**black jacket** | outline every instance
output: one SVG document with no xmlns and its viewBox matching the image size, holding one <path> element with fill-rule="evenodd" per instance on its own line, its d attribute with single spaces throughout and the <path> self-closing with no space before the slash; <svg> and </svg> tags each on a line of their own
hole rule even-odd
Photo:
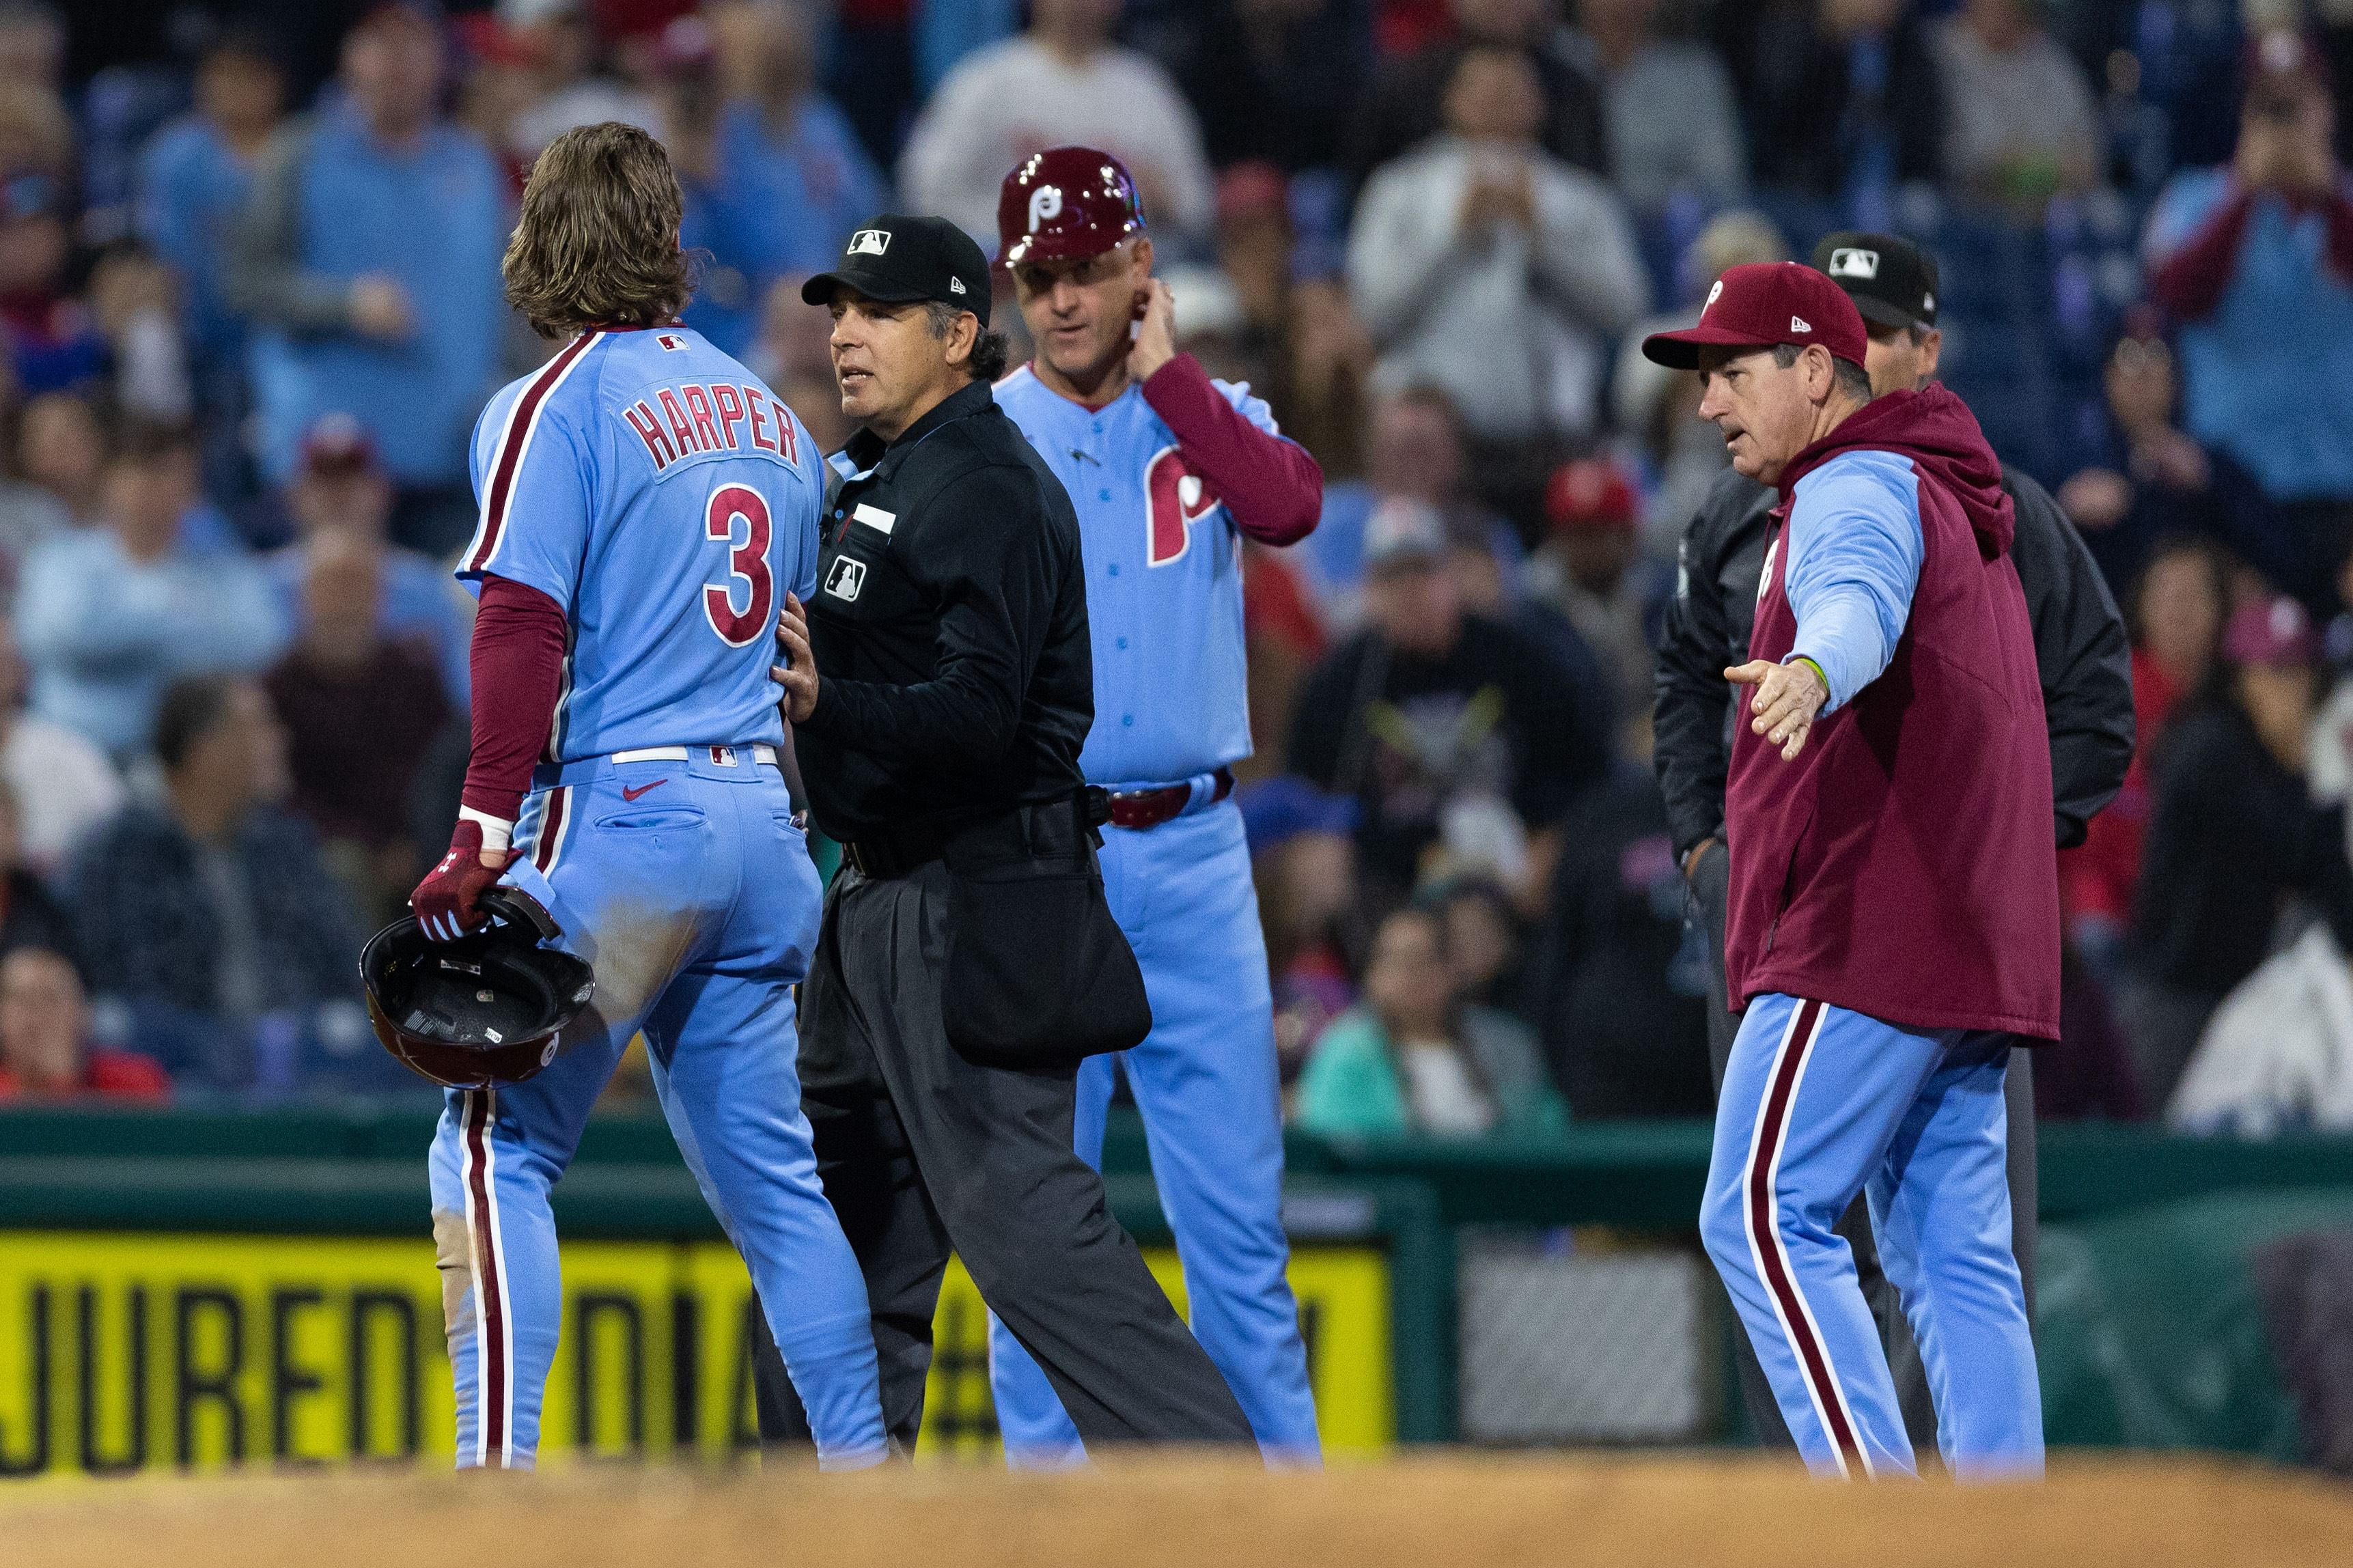
<svg viewBox="0 0 2353 1568">
<path fill-rule="evenodd" d="M 2340 943 L 2353 948 L 2353 868 L 2344 849 L 2344 806 L 2313 805 L 2304 781 L 2274 759 L 2240 706 L 2210 695 L 2169 722 L 2150 760 L 2153 802 L 2132 915 L 2131 947 L 2136 965 L 2147 976 L 2219 998 L 2253 973 L 2270 951 L 2284 896 L 2302 893 L 2330 922 Z"/>
<path fill-rule="evenodd" d="M 1656 676 L 1655 762 L 1679 860 L 1702 840 L 1721 834 L 1733 716 L 1725 667 L 1746 662 L 1776 491 L 1725 469 L 1679 542 L 1677 592 L 1667 608 Z M 2003 484 L 2017 508 L 2013 552 L 2032 622 L 2052 761 L 2056 841 L 2063 849 L 2083 842 L 2088 823 L 2119 791 L 2136 740 L 2128 639 L 2121 615 L 2087 548 L 2048 493 L 2030 476 L 2004 465 Z"/>
<path fill-rule="evenodd" d="M 866 431 L 852 438 L 845 454 L 859 471 L 838 489 L 828 511 L 809 632 L 821 684 L 816 710 L 796 731 L 796 751 L 817 822 L 828 835 L 849 841 L 883 830 L 946 826 L 997 817 L 1019 805 L 1068 798 L 1083 786 L 1077 757 L 1092 719 L 1092 666 L 1079 529 L 1068 494 L 981 383 L 950 395 L 887 447 Z"/>
</svg>

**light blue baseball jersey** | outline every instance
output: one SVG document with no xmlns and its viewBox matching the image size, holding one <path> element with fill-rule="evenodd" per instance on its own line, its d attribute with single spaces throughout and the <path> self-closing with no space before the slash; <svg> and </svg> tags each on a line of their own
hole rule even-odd
<svg viewBox="0 0 2353 1568">
<path fill-rule="evenodd" d="M 1091 410 L 1050 390 L 1025 364 L 996 386 L 995 398 L 1066 487 L 1081 523 L 1093 654 L 1095 718 L 1080 761 L 1089 782 L 1113 786 L 1175 783 L 1238 761 L 1250 754 L 1240 529 L 1222 502 L 1187 468 L 1175 435 L 1133 384 L 1103 407 Z M 1242 386 L 1217 381 L 1218 391 L 1259 428 L 1279 434 L 1268 405 Z"/>
<path fill-rule="evenodd" d="M 815 441 L 755 375 L 690 328 L 585 331 L 539 370 L 500 391 L 478 420 L 471 469 L 481 519 L 458 569 L 461 580 L 497 575 L 544 592 L 567 613 L 569 645 L 548 760 L 564 763 L 630 749 L 686 743 L 739 744 L 784 739 L 771 669 L 776 614 L 788 587 L 806 600 L 814 593 L 823 482 Z"/>
</svg>

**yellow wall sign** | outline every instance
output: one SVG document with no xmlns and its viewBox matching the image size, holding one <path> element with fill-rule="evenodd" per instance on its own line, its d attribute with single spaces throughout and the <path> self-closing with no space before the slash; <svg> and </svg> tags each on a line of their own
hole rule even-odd
<svg viewBox="0 0 2353 1568">
<path fill-rule="evenodd" d="M 430 1240 L 0 1232 L 0 1476 L 121 1473 L 145 1468 L 448 1460 L 454 1445 L 453 1397 Z M 565 1321 L 542 1418 L 542 1452 L 658 1456 L 685 1450 L 716 1460 L 757 1446 L 747 1320 L 752 1296 L 741 1258 L 723 1244 L 592 1243 L 565 1245 Z M 1325 1445 L 1335 1449 L 1377 1448 L 1394 1438 L 1388 1262 L 1377 1249 L 1355 1247 L 1300 1248 L 1292 1258 Z M 995 1446 L 983 1306 L 961 1267 L 951 1267 L 935 1321 L 936 1345 L 919 1457 L 980 1453 Z M 1145 1255 L 1181 1310 L 1183 1284 L 1174 1251 L 1152 1248 Z"/>
</svg>

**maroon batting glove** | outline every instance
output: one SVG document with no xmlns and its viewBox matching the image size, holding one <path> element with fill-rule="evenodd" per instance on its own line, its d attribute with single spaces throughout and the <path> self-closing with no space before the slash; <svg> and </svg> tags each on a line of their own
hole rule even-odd
<svg viewBox="0 0 2353 1568">
<path fill-rule="evenodd" d="M 482 862 L 483 834 L 480 823 L 462 817 L 457 822 L 448 853 L 417 885 L 409 901 L 426 934 L 434 941 L 449 942 L 486 923 L 488 918 L 479 909 L 480 895 L 494 885 L 518 852 L 509 851 L 496 867 Z"/>
</svg>

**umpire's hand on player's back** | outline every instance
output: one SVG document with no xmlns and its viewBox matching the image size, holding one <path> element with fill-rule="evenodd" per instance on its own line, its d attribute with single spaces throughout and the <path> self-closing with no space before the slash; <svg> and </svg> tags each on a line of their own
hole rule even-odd
<svg viewBox="0 0 2353 1568">
<path fill-rule="evenodd" d="M 809 643 L 806 610 L 796 595 L 787 590 L 778 621 L 777 639 L 785 662 L 772 667 L 772 675 L 785 689 L 785 718 L 796 724 L 807 721 L 818 701 L 818 678 Z"/>
</svg>

